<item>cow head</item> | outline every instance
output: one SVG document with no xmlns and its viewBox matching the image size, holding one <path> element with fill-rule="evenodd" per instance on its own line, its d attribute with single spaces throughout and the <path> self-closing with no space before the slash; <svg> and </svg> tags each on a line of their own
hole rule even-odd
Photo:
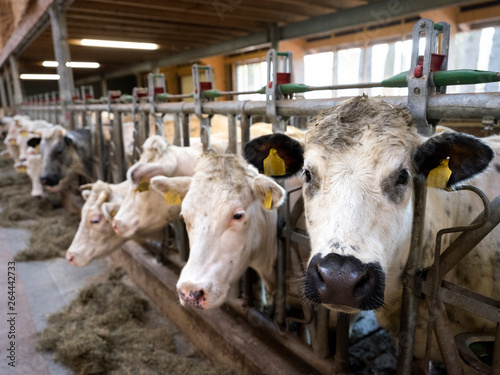
<svg viewBox="0 0 500 375">
<path fill-rule="evenodd" d="M 348 101 L 314 119 L 306 136 L 305 151 L 302 156 L 295 140 L 282 135 L 265 136 L 248 143 L 245 151 L 248 160 L 259 167 L 271 148 L 275 148 L 286 164 L 288 175 L 301 171 L 303 178 L 303 191 L 306 221 L 311 243 L 311 253 L 305 281 L 305 296 L 313 302 L 325 304 L 328 308 L 349 313 L 380 308 L 386 299 L 391 299 L 400 286 L 400 277 L 408 256 L 413 212 L 413 178 L 424 178 L 444 159 L 449 158 L 449 167 L 453 171 L 447 187 L 451 187 L 485 169 L 493 155 L 492 150 L 476 138 L 461 133 L 441 133 L 427 140 L 419 136 L 408 113 L 403 108 L 395 108 L 384 102 L 363 96 Z"/>
<path fill-rule="evenodd" d="M 84 266 L 90 263 L 93 259 L 107 255 L 123 244 L 127 240 L 116 235 L 111 226 L 111 221 L 114 214 L 118 209 L 123 198 L 123 194 L 128 184 L 126 181 L 118 185 L 110 184 L 100 181 L 95 183 L 86 185 L 83 188 L 91 190 L 83 190 L 82 195 L 85 201 L 84 205 L 81 212 L 81 220 L 76 234 L 69 248 L 66 253 L 66 259 L 72 264 L 76 266 Z"/>
<path fill-rule="evenodd" d="M 263 205 L 267 196 L 266 209 L 271 210 L 277 207 L 284 201 L 285 191 L 271 179 L 260 174 L 241 157 L 236 155 L 205 155 L 198 161 L 195 173 L 191 181 L 177 177 L 170 178 L 156 177 L 151 180 L 152 187 L 165 194 L 185 196 L 182 200 L 182 216 L 185 221 L 190 243 L 190 253 L 188 261 L 181 273 L 177 286 L 181 304 L 185 306 L 207 309 L 219 306 L 226 300 L 230 286 L 237 282 L 249 266 L 259 271 L 266 267 L 272 269 L 274 260 L 266 248 L 276 244 L 265 233 L 274 233 L 275 239 L 276 211 L 266 214 Z M 268 277 L 264 280 L 271 284 L 272 278 Z M 257 255 L 255 250 L 261 247 L 262 251 Z"/>
</svg>

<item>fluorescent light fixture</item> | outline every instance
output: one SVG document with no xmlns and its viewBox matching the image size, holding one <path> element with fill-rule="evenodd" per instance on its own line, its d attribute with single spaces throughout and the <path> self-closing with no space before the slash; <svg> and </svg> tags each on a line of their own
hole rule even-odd
<svg viewBox="0 0 500 375">
<path fill-rule="evenodd" d="M 88 46 L 102 47 L 115 48 L 136 49 L 151 50 L 155 50 L 159 48 L 158 44 L 152 43 L 142 43 L 132 42 L 118 41 L 104 40 L 86 39 L 82 39 L 80 42 L 81 45 Z"/>
<path fill-rule="evenodd" d="M 66 66 L 73 68 L 97 68 L 101 65 L 100 64 L 96 62 L 68 62 L 67 61 Z M 58 62 L 56 61 L 45 61 L 41 64 L 45 67 L 56 67 L 58 66 Z"/>
<path fill-rule="evenodd" d="M 57 74 L 21 74 L 20 77 L 20 79 L 27 80 L 59 80 L 60 78 L 61 77 Z"/>
</svg>

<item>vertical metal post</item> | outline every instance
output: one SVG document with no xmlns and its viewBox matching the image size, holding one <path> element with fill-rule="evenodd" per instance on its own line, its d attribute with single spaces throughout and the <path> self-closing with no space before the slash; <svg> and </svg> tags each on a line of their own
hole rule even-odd
<svg viewBox="0 0 500 375">
<path fill-rule="evenodd" d="M 68 39 L 68 35 L 65 18 L 59 2 L 55 2 L 49 9 L 54 47 L 55 56 L 58 63 L 57 71 L 60 77 L 58 82 L 59 86 L 59 91 L 63 121 L 63 126 L 72 127 L 73 125 L 67 110 L 67 106 L 72 102 L 72 95 L 74 84 L 72 70 L 65 64 L 71 61 Z"/>
<path fill-rule="evenodd" d="M 337 313 L 337 322 L 336 345 L 336 351 L 335 360 L 336 370 L 340 373 L 350 373 L 349 360 L 349 354 L 348 350 L 349 346 L 349 315 L 344 313 Z"/>
<path fill-rule="evenodd" d="M 7 69 L 5 72 L 5 79 L 7 90 L 8 99 L 10 106 L 10 113 L 11 115 L 15 114 L 15 106 L 12 89 L 10 75 Z"/>
<path fill-rule="evenodd" d="M 189 120 L 189 115 L 183 112 L 179 114 L 182 124 L 183 142 L 183 146 L 186 147 L 190 146 L 190 128 L 189 124 L 190 118 Z"/>
<path fill-rule="evenodd" d="M 319 305 L 316 312 L 316 333 L 315 342 L 313 345 L 313 349 L 319 358 L 324 359 L 328 357 L 330 353 L 329 348 L 329 310 L 323 306 Z"/>
<path fill-rule="evenodd" d="M 7 100 L 3 78 L 1 70 L 0 72 L 0 98 L 2 102 L 2 107 L 4 110 L 4 114 L 7 115 L 8 115 L 9 106 Z"/>
<path fill-rule="evenodd" d="M 422 268 L 422 260 L 423 236 L 426 200 L 426 192 L 425 179 L 421 177 L 417 177 L 413 179 L 414 185 L 414 210 L 410 251 L 403 277 L 403 294 L 401 306 L 401 316 L 398 345 L 399 347 L 399 353 L 397 367 L 397 373 L 401 375 L 411 375 L 415 335 L 417 308 L 418 310 L 418 299 L 413 290 L 413 283 L 416 271 Z"/>
<path fill-rule="evenodd" d="M 236 116 L 234 115 L 229 114 L 227 115 L 228 119 L 228 128 L 229 148 L 229 152 L 235 154 L 237 153 L 237 133 Z"/>
<path fill-rule="evenodd" d="M 250 138 L 250 117 L 242 113 L 240 121 L 241 135 L 241 155 L 244 155 L 244 150 L 245 144 L 249 142 Z"/>
<path fill-rule="evenodd" d="M 180 120 L 179 114 L 175 112 L 174 117 L 174 137 L 173 144 L 177 146 L 182 146 L 182 136 L 181 138 L 182 132 L 182 126 Z"/>
<path fill-rule="evenodd" d="M 92 129 L 92 135 L 94 155 L 94 159 L 96 159 L 97 163 L 95 163 L 97 180 L 98 179 L 105 181 L 106 177 L 106 165 L 104 160 L 105 152 L 105 147 L 102 126 L 102 113 L 99 111 L 95 113 L 95 122 L 91 122 L 94 124 L 94 129 Z"/>
<path fill-rule="evenodd" d="M 12 76 L 12 80 L 14 95 L 14 103 L 16 108 L 20 106 L 22 104 L 23 100 L 22 91 L 21 89 L 20 78 L 16 60 L 13 55 L 9 56 L 9 60 L 11 68 Z"/>
<path fill-rule="evenodd" d="M 120 183 L 126 179 L 126 170 L 127 172 L 125 157 L 123 136 L 122 115 L 120 112 L 115 111 L 112 125 L 113 129 L 113 138 L 115 146 L 115 161 L 117 168 L 117 172 L 114 183 Z"/>
</svg>

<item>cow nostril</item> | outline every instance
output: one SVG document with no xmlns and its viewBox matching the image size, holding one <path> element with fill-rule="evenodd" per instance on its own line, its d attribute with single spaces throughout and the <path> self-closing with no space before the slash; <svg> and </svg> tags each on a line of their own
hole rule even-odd
<svg viewBox="0 0 500 375">
<path fill-rule="evenodd" d="M 368 289 L 372 288 L 371 287 L 371 278 L 368 272 L 365 272 L 359 279 L 354 288 L 354 295 L 357 296 L 362 296 L 366 294 Z"/>
<path fill-rule="evenodd" d="M 196 301 L 200 302 L 204 300 L 204 292 L 203 290 L 199 290 L 197 291 L 191 292 L 191 297 Z"/>
<path fill-rule="evenodd" d="M 321 272 L 319 265 L 317 265 L 316 268 L 316 272 L 318 279 L 319 283 L 324 284 L 325 284 L 325 281 Z"/>
</svg>

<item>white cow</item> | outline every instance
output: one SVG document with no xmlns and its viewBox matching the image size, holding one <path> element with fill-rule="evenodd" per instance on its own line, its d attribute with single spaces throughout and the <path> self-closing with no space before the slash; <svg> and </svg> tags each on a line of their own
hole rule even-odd
<svg viewBox="0 0 500 375">
<path fill-rule="evenodd" d="M 190 252 L 189 259 L 180 276 L 177 286 L 181 304 L 185 306 L 208 309 L 220 306 L 226 299 L 230 287 L 239 280 L 248 267 L 255 269 L 261 277 L 269 291 L 273 291 L 275 283 L 275 271 L 274 267 L 277 255 L 277 208 L 282 204 L 286 196 L 284 189 L 270 178 L 260 174 L 240 156 L 231 154 L 221 155 L 209 155 L 204 156 L 199 160 L 193 177 L 169 177 L 158 176 L 151 179 L 151 186 L 162 193 L 178 194 L 182 200 L 182 216 L 185 221 L 190 243 Z"/>
<path fill-rule="evenodd" d="M 180 147 L 168 144 L 166 140 L 159 136 L 150 136 L 143 145 L 143 152 L 139 161 L 127 171 L 127 179 L 131 181 L 131 185 L 119 210 L 113 221 L 113 227 L 120 236 L 129 237 L 138 234 L 150 233 L 162 228 L 172 221 L 177 219 L 180 211 L 180 207 L 166 205 L 164 197 L 153 191 L 138 191 L 138 185 L 142 179 L 148 184 L 151 177 L 158 175 L 175 176 L 189 176 L 193 174 L 196 162 L 202 153 L 202 145 L 190 147 Z M 227 147 L 227 140 L 212 143 L 212 147 L 219 151 L 225 151 Z"/>
<path fill-rule="evenodd" d="M 81 220 L 76 234 L 71 244 L 66 253 L 66 258 L 72 265 L 79 266 L 84 266 L 90 263 L 93 259 L 107 255 L 117 249 L 128 240 L 126 238 L 118 236 L 114 231 L 111 225 L 111 221 L 114 214 L 118 209 L 130 185 L 129 181 L 125 181 L 119 184 L 111 184 L 100 181 L 82 187 L 92 189 L 88 190 L 83 190 L 82 195 L 85 201 L 81 213 Z"/>
<path fill-rule="evenodd" d="M 406 110 L 394 107 L 382 101 L 361 96 L 348 101 L 314 119 L 306 136 L 305 153 L 292 148 L 297 142 L 280 135 L 278 141 L 268 142 L 266 136 L 255 141 L 257 148 L 247 145 L 247 159 L 260 166 L 270 147 L 274 147 L 281 153 L 291 174 L 302 170 L 306 220 L 312 247 L 305 283 L 306 297 L 315 303 L 321 303 L 333 310 L 353 313 L 363 310 L 375 310 L 379 323 L 397 338 L 401 308 L 402 276 L 409 252 L 414 200 L 413 178 L 424 178 L 447 157 L 452 174 L 446 186 L 452 188 L 466 181 L 481 188 L 491 200 L 500 192 L 500 136 L 480 139 L 461 133 L 444 132 L 427 139 L 418 135 Z M 482 209 L 482 201 L 468 192 L 447 192 L 441 189 L 428 189 L 424 236 L 425 252 L 424 267 L 429 267 L 433 260 L 435 236 L 439 229 L 469 224 Z M 447 280 L 495 299 L 500 299 L 500 228 L 497 228 L 446 276 Z M 454 333 L 492 329 L 495 325 L 458 309 L 449 309 L 448 314 L 453 326 Z M 417 321 L 415 358 L 423 358 L 427 324 L 424 304 L 422 300 Z M 444 249 L 458 234 L 452 234 L 444 237 Z M 439 360 L 440 356 L 434 341 L 432 359 Z"/>
</svg>

